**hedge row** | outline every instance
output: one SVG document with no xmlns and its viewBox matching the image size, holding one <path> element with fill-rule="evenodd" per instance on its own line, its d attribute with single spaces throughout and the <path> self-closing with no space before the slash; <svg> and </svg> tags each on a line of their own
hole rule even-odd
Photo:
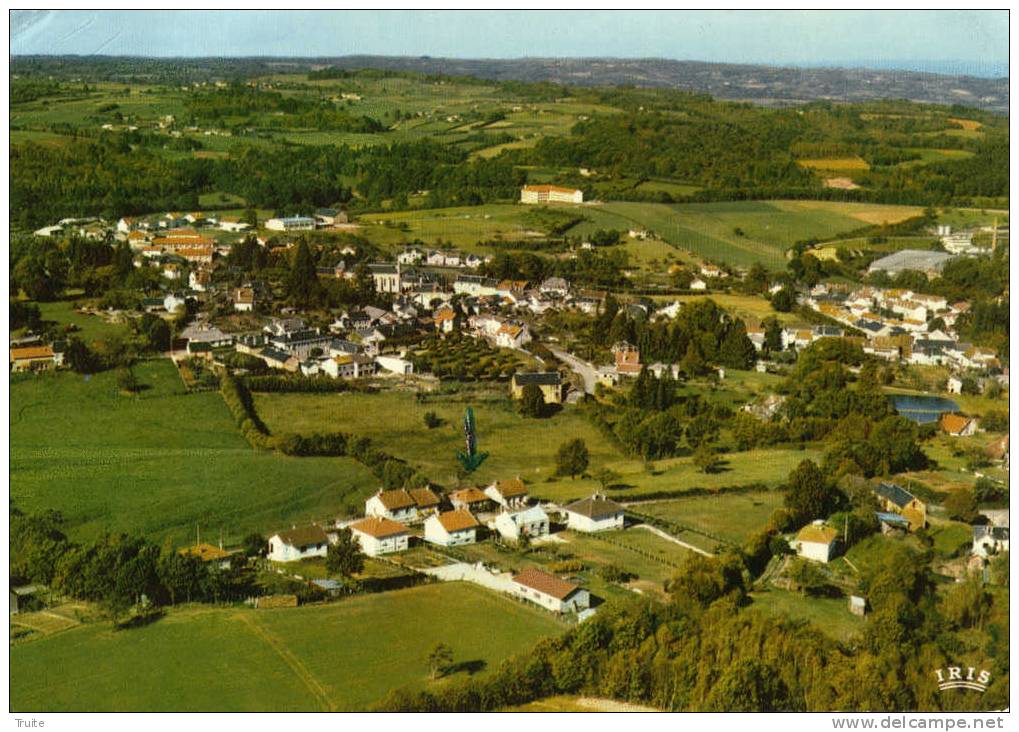
<svg viewBox="0 0 1019 732">
<path fill-rule="evenodd" d="M 426 486 L 429 482 L 428 478 L 401 460 L 373 446 L 370 439 L 341 432 L 302 434 L 289 433 L 273 436 L 259 418 L 245 383 L 228 373 L 224 373 L 220 380 L 220 391 L 243 435 L 254 448 L 275 450 L 285 455 L 294 456 L 338 457 L 349 456 L 366 466 L 387 488 L 414 487 Z"/>
</svg>

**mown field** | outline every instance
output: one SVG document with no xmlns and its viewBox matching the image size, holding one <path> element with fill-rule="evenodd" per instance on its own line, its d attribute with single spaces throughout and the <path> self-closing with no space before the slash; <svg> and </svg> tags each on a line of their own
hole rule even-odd
<svg viewBox="0 0 1019 732">
<path fill-rule="evenodd" d="M 695 496 L 638 505 L 634 508 L 642 513 L 661 518 L 705 532 L 708 536 L 685 531 L 679 538 L 710 551 L 715 543 L 709 536 L 715 536 L 737 546 L 741 545 L 754 533 L 760 530 L 767 524 L 772 512 L 783 504 L 784 494 L 778 491 L 769 492 L 731 493 L 703 496 Z"/>
<path fill-rule="evenodd" d="M 116 632 L 106 623 L 87 625 L 11 647 L 11 710 L 18 712 L 95 711 L 343 711 L 364 709 L 393 688 L 405 686 L 420 688 L 460 682 L 471 673 L 484 673 L 538 638 L 562 632 L 563 626 L 549 614 L 466 583 L 447 583 L 354 598 L 326 605 L 274 610 L 191 608 L 179 610 L 146 627 Z M 446 678 L 431 682 L 426 657 L 437 642 L 444 642 L 453 650 L 454 668 Z"/>
<path fill-rule="evenodd" d="M 479 449 L 491 453 L 479 470 L 470 477 L 470 482 L 481 484 L 518 475 L 531 485 L 532 494 L 558 502 L 588 495 L 601 488 L 599 482 L 585 477 L 553 479 L 556 451 L 565 440 L 580 437 L 590 450 L 590 473 L 605 465 L 620 474 L 619 486 L 611 491 L 614 498 L 624 500 L 658 492 L 681 493 L 694 487 L 713 488 L 751 483 L 778 484 L 802 459 L 818 457 L 814 450 L 765 449 L 725 455 L 721 471 L 709 474 L 700 473 L 689 456 L 656 461 L 650 470 L 641 461 L 625 456 L 573 406 L 547 419 L 523 418 L 508 399 L 486 400 L 461 396 L 433 396 L 420 404 L 411 393 L 387 392 L 376 394 L 256 394 L 255 404 L 260 416 L 272 430 L 302 432 L 342 430 L 366 436 L 445 486 L 457 485 L 455 452 L 462 447 L 461 419 L 468 404 L 474 408 L 477 424 Z M 432 410 L 444 420 L 444 425 L 430 430 L 424 426 L 423 415 Z"/>
<path fill-rule="evenodd" d="M 63 513 L 76 536 L 94 535 L 105 530 L 136 532 L 154 539 L 168 538 L 179 543 L 193 539 L 197 523 L 206 537 L 223 534 L 227 542 L 253 530 L 267 531 L 305 519 L 334 517 L 349 500 L 356 503 L 377 488 L 377 481 L 363 466 L 347 458 L 291 458 L 253 451 L 240 436 L 218 392 L 186 394 L 174 367 L 167 359 L 140 363 L 134 371 L 144 390 L 132 397 L 118 392 L 112 372 L 86 377 L 68 372 L 11 379 L 10 462 L 11 498 L 23 510 L 57 509 Z"/>
</svg>

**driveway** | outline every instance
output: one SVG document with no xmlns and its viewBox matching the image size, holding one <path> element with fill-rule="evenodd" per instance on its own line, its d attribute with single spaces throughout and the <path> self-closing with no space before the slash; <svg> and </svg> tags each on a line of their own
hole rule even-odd
<svg viewBox="0 0 1019 732">
<path fill-rule="evenodd" d="M 582 360 L 568 352 L 552 346 L 548 346 L 550 351 L 574 371 L 581 376 L 584 382 L 585 390 L 587 394 L 594 394 L 597 381 L 597 373 L 594 365 Z"/>
</svg>

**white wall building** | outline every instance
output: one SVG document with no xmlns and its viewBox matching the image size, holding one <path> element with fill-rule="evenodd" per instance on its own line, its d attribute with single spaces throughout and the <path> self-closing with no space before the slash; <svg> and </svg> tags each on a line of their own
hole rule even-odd
<svg viewBox="0 0 1019 732">
<path fill-rule="evenodd" d="M 590 604 L 590 596 L 587 590 L 540 570 L 531 568 L 513 577 L 514 595 L 557 613 L 578 612 L 588 608 Z"/>
<path fill-rule="evenodd" d="M 442 546 L 454 546 L 475 543 L 478 529 L 481 525 L 469 511 L 461 509 L 430 516 L 424 523 L 424 537 L 426 541 Z"/>
<path fill-rule="evenodd" d="M 372 557 L 406 550 L 408 546 L 409 536 L 407 527 L 400 523 L 386 518 L 368 517 L 352 524 L 348 527 L 358 541 L 363 552 L 367 555 Z"/>
<path fill-rule="evenodd" d="M 593 532 L 605 530 L 622 529 L 624 525 L 624 510 L 622 506 L 600 495 L 595 495 L 567 505 L 564 509 L 567 515 L 567 525 L 569 529 L 584 532 Z"/>
<path fill-rule="evenodd" d="M 312 557 L 325 557 L 329 541 L 325 531 L 321 526 L 313 525 L 308 527 L 296 528 L 275 534 L 268 540 L 269 548 L 268 557 L 271 561 L 284 562 L 290 562 Z"/>
<path fill-rule="evenodd" d="M 379 491 L 367 500 L 365 506 L 365 516 L 385 518 L 395 521 L 414 522 L 417 517 L 417 505 L 412 496 L 405 489 Z"/>
</svg>

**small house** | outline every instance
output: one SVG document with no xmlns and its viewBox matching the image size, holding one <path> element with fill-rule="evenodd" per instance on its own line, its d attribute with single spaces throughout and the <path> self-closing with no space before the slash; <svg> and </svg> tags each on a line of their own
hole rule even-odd
<svg viewBox="0 0 1019 732">
<path fill-rule="evenodd" d="M 402 551 L 408 548 L 409 536 L 407 527 L 403 524 L 386 518 L 376 517 L 368 517 L 349 525 L 350 530 L 359 543 L 363 552 L 369 556 L 375 556 Z"/>
<path fill-rule="evenodd" d="M 979 424 L 978 419 L 966 417 L 958 414 L 946 413 L 941 416 L 939 421 L 939 425 L 942 431 L 950 436 L 959 437 L 971 436 L 977 432 Z"/>
<path fill-rule="evenodd" d="M 546 512 L 539 506 L 533 506 L 526 509 L 514 512 L 504 511 L 497 516 L 493 524 L 496 531 L 505 539 L 511 541 L 517 541 L 524 537 L 531 538 L 547 536 L 550 530 L 550 519 Z"/>
<path fill-rule="evenodd" d="M 792 545 L 798 556 L 807 559 L 824 563 L 829 562 L 833 555 L 838 536 L 838 530 L 819 523 L 814 523 L 802 528 L 797 535 Z"/>
<path fill-rule="evenodd" d="M 511 385 L 511 394 L 514 399 L 522 399 L 524 387 L 532 383 L 541 389 L 546 404 L 561 404 L 563 399 L 563 382 L 561 374 L 557 371 L 549 372 L 523 373 L 515 373 L 512 378 Z"/>
<path fill-rule="evenodd" d="M 572 583 L 538 569 L 530 568 L 512 578 L 514 595 L 557 613 L 578 612 L 590 607 L 590 596 L 588 591 Z"/>
<path fill-rule="evenodd" d="M 15 372 L 37 371 L 51 369 L 57 365 L 55 355 L 52 347 L 48 345 L 10 348 L 10 371 Z"/>
<path fill-rule="evenodd" d="M 215 564 L 221 568 L 225 569 L 230 567 L 231 563 L 231 553 L 219 547 L 206 543 L 198 543 L 198 544 L 180 549 L 179 553 L 184 556 L 192 556 L 207 564 Z"/>
<path fill-rule="evenodd" d="M 894 483 L 880 482 L 874 492 L 882 511 L 898 514 L 908 521 L 910 532 L 926 526 L 926 504 L 913 495 L 908 491 Z"/>
<path fill-rule="evenodd" d="M 454 546 L 475 543 L 480 524 L 477 520 L 469 511 L 462 509 L 431 515 L 424 523 L 424 539 L 428 542 L 442 546 Z"/>
<path fill-rule="evenodd" d="M 382 517 L 396 521 L 414 522 L 417 518 L 417 504 L 414 498 L 404 489 L 379 491 L 367 500 L 365 506 L 365 512 L 366 516 Z"/>
<path fill-rule="evenodd" d="M 483 492 L 475 487 L 469 487 L 451 493 L 449 497 L 451 503 L 454 509 L 463 509 L 473 512 L 486 511 L 494 507 L 494 502 Z"/>
<path fill-rule="evenodd" d="M 528 489 L 519 476 L 509 480 L 497 481 L 485 489 L 484 493 L 496 503 L 505 509 L 518 508 L 527 504 L 529 495 Z"/>
<path fill-rule="evenodd" d="M 855 595 L 849 595 L 848 609 L 851 614 L 863 617 L 866 613 L 867 603 L 865 598 Z"/>
<path fill-rule="evenodd" d="M 325 557 L 329 542 L 326 532 L 321 526 L 312 525 L 280 532 L 271 536 L 268 543 L 269 547 L 268 558 L 273 561 L 282 562 L 289 562 L 314 557 Z"/>
<path fill-rule="evenodd" d="M 408 492 L 415 502 L 417 509 L 418 518 L 433 513 L 439 509 L 441 501 L 439 496 L 428 487 L 411 489 Z"/>
<path fill-rule="evenodd" d="M 567 518 L 567 525 L 569 529 L 588 533 L 606 530 L 619 529 L 624 528 L 624 510 L 622 506 L 603 496 L 596 494 L 591 497 L 574 502 L 564 507 Z"/>
</svg>

